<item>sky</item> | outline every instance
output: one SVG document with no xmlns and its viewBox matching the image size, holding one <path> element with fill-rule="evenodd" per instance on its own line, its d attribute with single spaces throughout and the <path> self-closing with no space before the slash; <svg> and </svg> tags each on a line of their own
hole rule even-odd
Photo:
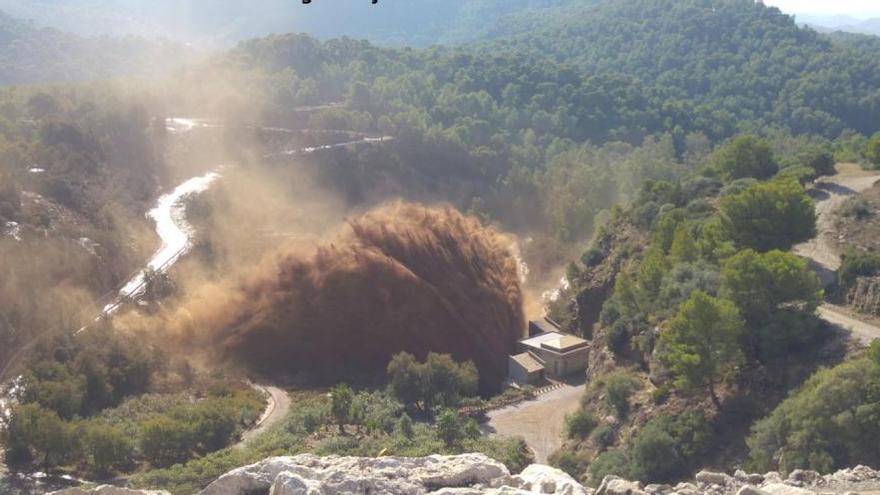
<svg viewBox="0 0 880 495">
<path fill-rule="evenodd" d="M 795 14 L 830 15 L 846 15 L 857 18 L 864 19 L 880 17 L 880 0 L 765 0 L 765 4 L 775 6 L 786 13 Z"/>
</svg>

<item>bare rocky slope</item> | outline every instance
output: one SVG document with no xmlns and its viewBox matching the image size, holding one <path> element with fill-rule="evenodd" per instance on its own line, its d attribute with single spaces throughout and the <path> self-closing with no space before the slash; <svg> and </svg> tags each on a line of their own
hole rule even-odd
<svg viewBox="0 0 880 495">
<path fill-rule="evenodd" d="M 568 495 L 729 495 L 810 495 L 816 493 L 871 493 L 880 490 L 880 471 L 860 466 L 824 476 L 812 471 L 795 470 L 788 478 L 782 478 L 779 473 L 749 474 L 739 471 L 732 475 L 703 471 L 697 474 L 694 480 L 676 485 L 644 485 L 611 476 L 606 477 L 598 489 L 584 487 L 560 470 L 542 465 L 531 465 L 518 475 L 511 475 L 505 466 L 481 454 L 466 454 L 455 456 L 432 456 L 420 458 L 384 458 L 326 457 L 304 454 L 292 457 L 275 457 L 230 471 L 211 483 L 200 495 L 381 495 L 484 495 L 545 494 Z M 75 488 L 54 492 L 54 495 L 162 495 L 166 492 L 132 490 L 108 486 L 92 488 Z"/>
</svg>

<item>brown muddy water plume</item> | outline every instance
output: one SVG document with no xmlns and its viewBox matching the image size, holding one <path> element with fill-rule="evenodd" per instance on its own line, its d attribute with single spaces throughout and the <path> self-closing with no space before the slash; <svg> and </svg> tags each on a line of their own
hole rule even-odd
<svg viewBox="0 0 880 495">
<path fill-rule="evenodd" d="M 524 332 L 523 297 L 515 261 L 501 235 L 449 207 L 431 207 L 400 201 L 378 207 L 351 222 L 336 239 L 307 254 L 282 250 L 232 281 L 201 291 L 167 317 L 163 326 L 190 343 L 220 350 L 222 357 L 233 357 L 266 371 L 304 373 L 331 381 L 348 374 L 381 372 L 394 354 L 405 350 L 423 359 L 429 352 L 449 353 L 459 360 L 473 360 L 479 369 L 483 392 L 497 389 L 506 373 L 507 358 Z"/>
</svg>

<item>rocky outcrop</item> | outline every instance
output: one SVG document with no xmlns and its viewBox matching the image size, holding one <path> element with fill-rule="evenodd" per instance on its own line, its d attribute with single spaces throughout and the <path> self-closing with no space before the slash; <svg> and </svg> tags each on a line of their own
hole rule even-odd
<svg viewBox="0 0 880 495">
<path fill-rule="evenodd" d="M 847 469 L 828 475 L 821 475 L 815 471 L 795 470 L 785 479 L 779 473 L 749 474 L 738 470 L 732 475 L 708 471 L 699 472 L 693 481 L 680 483 L 674 486 L 657 484 L 645 485 L 613 476 L 607 476 L 597 490 L 585 487 L 567 474 L 549 466 L 531 465 L 518 475 L 511 475 L 505 466 L 481 454 L 411 458 L 388 457 L 384 458 L 326 457 L 305 454 L 291 457 L 275 457 L 228 472 L 209 485 L 200 495 L 528 495 L 532 494 L 571 495 L 804 495 L 880 491 L 880 472 L 864 466 Z M 167 492 L 150 492 L 103 486 L 92 489 L 76 488 L 59 491 L 54 495 L 166 495 Z"/>
<path fill-rule="evenodd" d="M 518 475 L 512 477 L 504 465 L 481 454 L 467 454 L 456 456 L 432 456 L 421 458 L 387 458 L 321 457 L 305 454 L 292 457 L 276 457 L 234 470 L 220 477 L 203 491 L 201 495 L 246 495 L 257 494 L 280 495 L 339 495 L 348 494 L 453 495 L 527 493 L 571 495 L 589 495 L 588 491 L 564 472 L 547 466 L 531 466 Z"/>
<path fill-rule="evenodd" d="M 847 302 L 860 312 L 877 315 L 880 314 L 880 277 L 858 277 L 855 284 L 850 290 L 847 295 Z"/>
</svg>

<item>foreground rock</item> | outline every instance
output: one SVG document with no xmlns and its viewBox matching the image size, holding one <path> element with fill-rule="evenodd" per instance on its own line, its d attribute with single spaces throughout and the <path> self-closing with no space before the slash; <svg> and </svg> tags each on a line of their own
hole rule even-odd
<svg viewBox="0 0 880 495">
<path fill-rule="evenodd" d="M 322 457 L 306 454 L 293 457 L 276 457 L 234 470 L 222 476 L 207 487 L 201 495 L 243 495 L 248 494 L 293 495 L 382 494 L 418 495 L 424 494 L 451 495 L 531 493 L 569 495 L 588 495 L 588 491 L 568 475 L 559 470 L 545 466 L 531 466 L 518 475 L 512 477 L 504 465 L 481 454 L 467 454 L 456 456 L 432 456 L 421 458 L 384 458 Z"/>
<path fill-rule="evenodd" d="M 166 491 L 152 491 L 136 490 L 117 487 L 109 485 L 102 485 L 97 487 L 89 489 L 76 487 L 53 492 L 47 495 L 171 495 Z"/>
<path fill-rule="evenodd" d="M 363 458 L 331 456 L 325 457 L 306 454 L 290 457 L 275 457 L 230 471 L 219 478 L 202 491 L 200 495 L 520 495 L 539 494 L 572 495 L 804 495 L 880 491 L 880 472 L 864 466 L 844 470 L 825 476 L 813 471 L 795 470 L 785 479 L 779 473 L 753 474 L 737 471 L 732 475 L 707 471 L 698 472 L 693 481 L 680 483 L 675 486 L 655 484 L 645 485 L 613 476 L 607 476 L 597 490 L 585 487 L 564 472 L 548 466 L 531 465 L 518 475 L 511 475 L 505 466 L 481 454 L 467 454 L 456 456 L 432 456 L 420 458 Z M 92 489 L 77 488 L 60 491 L 55 495 L 163 495 L 167 492 L 145 492 L 105 486 Z"/>
</svg>

